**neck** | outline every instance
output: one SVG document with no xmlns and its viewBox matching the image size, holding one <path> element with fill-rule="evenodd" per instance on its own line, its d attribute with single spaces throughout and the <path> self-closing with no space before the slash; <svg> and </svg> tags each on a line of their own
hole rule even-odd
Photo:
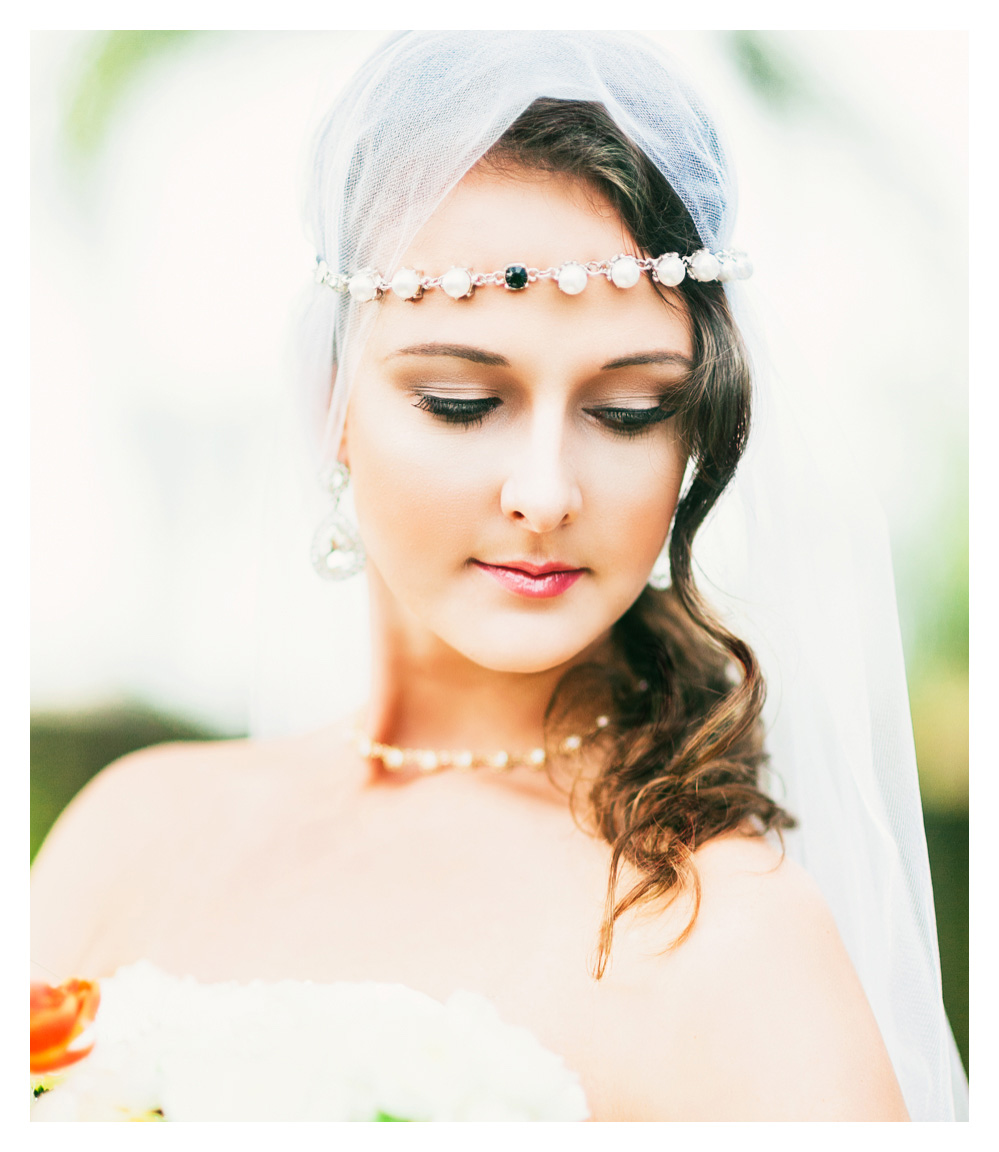
<svg viewBox="0 0 999 1152">
<path fill-rule="evenodd" d="M 367 736 L 383 744 L 433 750 L 469 750 L 478 754 L 504 750 L 512 754 L 525 753 L 544 744 L 544 716 L 558 682 L 573 665 L 598 658 L 609 643 L 606 637 L 577 655 L 571 662 L 538 672 L 522 673 L 492 670 L 477 664 L 414 621 L 403 618 L 397 605 L 375 573 L 371 574 L 372 692 L 362 723 Z"/>
</svg>

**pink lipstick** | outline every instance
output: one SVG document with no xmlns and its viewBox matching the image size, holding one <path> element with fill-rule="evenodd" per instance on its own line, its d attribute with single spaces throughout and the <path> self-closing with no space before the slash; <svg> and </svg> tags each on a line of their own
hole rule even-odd
<svg viewBox="0 0 999 1152">
<path fill-rule="evenodd" d="M 556 562 L 540 565 L 519 561 L 498 565 L 487 564 L 473 559 L 475 566 L 489 575 L 507 590 L 519 595 L 531 598 L 550 598 L 560 595 L 573 585 L 584 574 L 585 569 L 575 568 Z"/>
</svg>

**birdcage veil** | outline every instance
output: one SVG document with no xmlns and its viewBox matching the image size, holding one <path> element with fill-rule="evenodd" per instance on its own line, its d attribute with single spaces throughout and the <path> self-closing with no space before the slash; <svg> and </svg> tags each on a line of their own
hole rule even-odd
<svg viewBox="0 0 999 1152">
<path fill-rule="evenodd" d="M 772 370 L 743 284 L 724 286 L 754 365 L 754 413 L 749 445 L 736 476 L 694 544 L 699 588 L 732 630 L 754 645 L 769 687 L 765 717 L 771 790 L 799 821 L 786 846 L 819 883 L 873 1008 L 913 1119 L 949 1119 L 966 1114 L 966 1083 L 943 1009 L 932 897 L 886 528 L 868 493 L 842 469 L 843 452 L 792 381 L 781 381 Z M 544 97 L 600 102 L 627 136 L 645 152 L 682 200 L 706 249 L 729 243 L 735 211 L 735 186 L 713 120 L 675 62 L 650 43 L 629 32 L 407 32 L 388 38 L 343 89 L 318 132 L 308 221 L 317 257 L 339 272 L 372 267 L 390 277 L 416 234 L 447 193 L 534 100 Z M 354 376 L 376 308 L 315 283 L 304 310 L 299 363 L 319 467 L 336 458 Z M 263 692 L 261 729 L 293 726 L 297 644 L 315 645 L 315 637 L 283 631 L 283 656 L 262 661 L 283 671 Z M 344 618 L 363 612 L 363 594 L 333 585 L 322 590 Z M 366 657 L 356 644 L 338 654 L 363 679 Z M 324 643 L 335 652 L 341 630 L 328 615 Z"/>
</svg>

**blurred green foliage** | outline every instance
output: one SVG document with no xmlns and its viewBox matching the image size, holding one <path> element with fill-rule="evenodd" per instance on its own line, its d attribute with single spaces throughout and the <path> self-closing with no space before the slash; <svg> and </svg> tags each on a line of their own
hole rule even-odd
<svg viewBox="0 0 999 1152">
<path fill-rule="evenodd" d="M 944 1002 L 966 1072 L 969 1067 L 969 835 L 966 812 L 954 815 L 926 810 L 924 816 L 935 902 Z"/>
<path fill-rule="evenodd" d="M 948 452 L 947 474 L 952 480 L 935 508 L 926 509 L 921 522 L 919 540 L 903 555 L 903 587 L 914 602 L 913 625 L 911 632 L 914 653 L 911 668 L 916 675 L 926 674 L 927 669 L 944 664 L 955 670 L 967 670 L 969 661 L 969 508 L 968 459 L 963 446 Z"/>
<path fill-rule="evenodd" d="M 947 472 L 952 482 L 934 509 L 926 509 L 916 538 L 900 552 L 898 568 L 899 602 L 907 608 L 902 620 L 917 759 L 925 808 L 952 813 L 967 812 L 969 772 L 969 513 L 967 456 L 956 451 Z"/>
<path fill-rule="evenodd" d="M 214 739 L 217 734 L 176 718 L 161 715 L 136 705 L 124 705 L 80 713 L 40 713 L 32 716 L 30 731 L 30 798 L 31 856 L 33 860 L 49 828 L 69 801 L 98 770 L 127 753 L 150 745 L 172 741 Z"/>
<path fill-rule="evenodd" d="M 76 155 L 89 156 L 97 151 L 105 136 L 114 112 L 130 86 L 147 68 L 153 60 L 187 43 L 191 38 L 205 34 L 186 30 L 146 30 L 142 31 L 112 31 L 93 34 L 81 63 L 80 74 L 69 101 L 65 121 L 65 130 L 68 142 Z"/>
<path fill-rule="evenodd" d="M 767 32 L 756 30 L 733 30 L 720 33 L 721 41 L 736 68 L 750 89 L 774 111 L 784 114 L 794 111 L 810 110 L 820 103 L 818 92 L 807 76 Z"/>
</svg>

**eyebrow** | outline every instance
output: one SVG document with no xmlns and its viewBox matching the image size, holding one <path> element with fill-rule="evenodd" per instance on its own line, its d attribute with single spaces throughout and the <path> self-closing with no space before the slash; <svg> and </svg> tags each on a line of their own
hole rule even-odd
<svg viewBox="0 0 999 1152">
<path fill-rule="evenodd" d="M 406 355 L 426 357 L 453 357 L 488 366 L 509 367 L 510 361 L 500 354 L 469 345 L 441 343 L 427 343 L 405 347 L 390 354 L 390 358 Z M 650 365 L 675 365 L 689 370 L 693 368 L 692 360 L 680 353 L 664 349 L 617 358 L 602 365 L 600 371 L 611 371 L 623 368 Z"/>
<path fill-rule="evenodd" d="M 475 347 L 466 345 L 441 343 L 427 343 L 401 348 L 392 353 L 389 358 L 406 355 L 429 357 L 455 357 L 483 365 L 508 367 L 510 363 L 506 358 L 499 354 Z"/>
<path fill-rule="evenodd" d="M 662 364 L 679 366 L 691 371 L 693 364 L 689 358 L 678 352 L 662 350 L 636 354 L 615 359 L 602 365 L 601 371 L 608 371 L 630 367 Z"/>
</svg>

